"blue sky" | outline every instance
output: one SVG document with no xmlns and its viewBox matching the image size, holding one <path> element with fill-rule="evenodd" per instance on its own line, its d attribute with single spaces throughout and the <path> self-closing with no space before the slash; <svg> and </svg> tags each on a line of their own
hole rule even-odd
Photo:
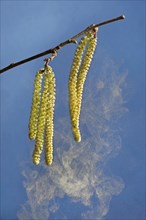
<svg viewBox="0 0 146 220">
<path fill-rule="evenodd" d="M 1 1 L 1 68 L 10 64 L 48 49 L 73 36 L 92 23 L 97 23 L 124 14 L 127 19 L 99 27 L 97 49 L 86 81 L 81 119 L 82 142 L 78 145 L 74 142 L 71 131 L 68 108 L 68 80 L 70 68 L 76 45 L 68 45 L 59 51 L 58 55 L 51 64 L 56 76 L 57 89 L 56 93 L 55 122 L 54 147 L 54 161 L 51 167 L 45 166 L 43 157 L 39 166 L 35 167 L 32 163 L 31 155 L 34 147 L 34 142 L 28 140 L 28 123 L 32 97 L 33 83 L 36 71 L 43 67 L 43 57 L 10 70 L 1 75 L 1 219 L 68 219 L 120 219 L 125 220 L 129 219 L 142 220 L 146 218 L 145 211 L 145 102 L 145 1 Z"/>
</svg>

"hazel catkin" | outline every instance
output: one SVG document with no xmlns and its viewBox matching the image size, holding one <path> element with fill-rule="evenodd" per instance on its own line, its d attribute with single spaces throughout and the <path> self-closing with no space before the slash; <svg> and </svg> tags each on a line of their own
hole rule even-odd
<svg viewBox="0 0 146 220">
<path fill-rule="evenodd" d="M 42 81 L 43 73 L 44 73 L 43 69 L 40 69 L 36 74 L 34 84 L 34 89 L 33 93 L 32 104 L 30 116 L 29 123 L 29 137 L 32 141 L 33 140 L 36 138 L 37 129 L 37 125 L 38 121 L 39 113 L 41 98 L 41 91 Z"/>
<path fill-rule="evenodd" d="M 35 139 L 35 147 L 32 155 L 34 164 L 37 165 L 40 163 L 40 159 L 43 148 L 44 145 L 45 149 L 45 160 L 47 165 L 51 165 L 53 160 L 53 146 L 54 124 L 54 112 L 56 89 L 55 91 L 56 84 L 55 75 L 51 67 L 46 63 L 44 69 L 41 69 L 37 72 L 34 85 L 34 90 L 33 94 L 32 107 L 30 116 L 29 127 L 29 139 Z M 70 73 L 68 84 L 69 96 L 69 104 L 71 123 L 73 135 L 75 141 L 80 142 L 81 140 L 81 136 L 79 126 L 79 121 L 81 109 L 84 85 L 91 62 L 95 51 L 97 40 L 95 34 L 96 30 L 95 32 L 87 32 L 85 36 L 81 40 L 75 52 L 75 54 L 71 68 Z M 42 87 L 42 78 L 44 75 L 44 83 Z"/>
<path fill-rule="evenodd" d="M 48 65 L 46 71 L 46 75 L 48 78 L 48 98 L 46 114 L 46 120 L 45 137 L 45 160 L 47 165 L 51 165 L 53 160 L 53 142 L 54 124 L 54 115 L 55 97 L 55 75 L 51 67 L 49 66 Z"/>
<path fill-rule="evenodd" d="M 34 164 L 38 164 L 38 160 L 39 156 L 37 155 L 40 155 L 43 149 L 44 139 L 44 135 L 46 120 L 46 115 L 48 99 L 48 93 L 49 81 L 48 74 L 46 74 L 46 68 L 44 71 L 44 85 L 42 95 L 42 97 L 40 109 L 38 121 L 38 124 L 36 136 L 35 148 L 33 154 L 33 160 Z"/>
<path fill-rule="evenodd" d="M 96 46 L 96 37 L 91 32 L 87 32 L 85 36 L 82 38 L 76 50 L 73 62 L 71 69 L 70 74 L 68 85 L 69 89 L 69 100 L 70 114 L 72 127 L 72 131 L 74 136 L 75 141 L 80 142 L 81 140 L 81 136 L 79 126 L 79 120 L 81 108 L 82 98 L 82 96 L 84 84 L 91 62 Z M 85 50 L 85 55 L 84 53 Z"/>
<path fill-rule="evenodd" d="M 89 39 L 88 43 L 81 66 L 78 74 L 77 81 L 77 100 L 78 105 L 77 110 L 77 125 L 79 128 L 79 122 L 80 114 L 81 110 L 82 100 L 84 85 L 87 75 L 88 71 L 90 67 L 93 56 L 96 48 L 97 42 L 97 38 L 94 36 L 89 32 L 88 34 L 87 32 L 87 37 L 88 35 L 90 39 Z"/>
<path fill-rule="evenodd" d="M 82 57 L 86 46 L 87 40 L 88 42 L 88 37 L 86 36 L 84 36 L 81 40 L 75 52 L 74 58 L 73 61 L 71 68 L 68 85 L 69 95 L 69 104 L 70 114 L 72 129 L 74 137 L 74 138 L 76 141 L 80 141 L 80 131 L 78 129 L 76 117 L 77 118 L 76 114 L 77 112 L 77 92 L 76 88 L 77 80 L 77 76 L 81 63 Z"/>
</svg>

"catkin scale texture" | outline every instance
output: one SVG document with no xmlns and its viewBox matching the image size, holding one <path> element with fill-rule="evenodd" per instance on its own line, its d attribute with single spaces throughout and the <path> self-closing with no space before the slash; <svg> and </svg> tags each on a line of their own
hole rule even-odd
<svg viewBox="0 0 146 220">
<path fill-rule="evenodd" d="M 80 67 L 83 54 L 88 40 L 88 37 L 86 36 L 84 36 L 81 40 L 75 52 L 75 53 L 71 69 L 69 79 L 68 85 L 69 93 L 69 103 L 70 113 L 72 128 L 73 134 L 76 141 L 81 141 L 80 132 L 77 125 L 77 90 L 77 75 Z"/>
<path fill-rule="evenodd" d="M 71 70 L 69 80 L 69 88 L 70 114 L 72 127 L 72 131 L 74 136 L 75 141 L 80 142 L 81 140 L 81 136 L 79 126 L 79 120 L 81 108 L 82 100 L 82 96 L 84 84 L 92 59 L 96 46 L 96 37 L 93 36 L 93 33 L 89 32 L 87 32 L 85 37 L 82 38 L 79 45 L 76 50 Z M 83 56 L 84 50 L 85 51 L 84 58 Z M 81 47 L 80 49 L 80 45 L 82 45 Z"/>
<path fill-rule="evenodd" d="M 97 42 L 97 38 L 92 36 L 89 41 L 88 44 L 83 60 L 81 65 L 80 70 L 78 74 L 77 81 L 77 98 L 78 102 L 77 115 L 77 123 L 79 127 L 79 119 L 81 110 L 82 100 L 84 84 L 87 76 L 88 71 L 90 67 L 93 56 L 96 48 Z"/>
<path fill-rule="evenodd" d="M 41 91 L 42 81 L 43 73 L 44 73 L 43 69 L 40 69 L 36 74 L 34 84 L 34 89 L 33 93 L 32 104 L 30 116 L 29 123 L 29 137 L 32 141 L 33 140 L 36 138 L 37 129 L 37 125 L 38 121 L 39 113 L 41 98 Z"/>
<path fill-rule="evenodd" d="M 33 160 L 34 164 L 38 164 L 40 160 L 40 155 L 43 149 L 44 139 L 44 135 L 46 120 L 46 115 L 48 99 L 48 93 L 49 81 L 48 74 L 46 74 L 46 70 L 45 68 L 44 79 L 44 85 L 42 94 L 42 98 L 41 103 L 39 115 L 38 124 L 36 136 L 35 148 L 33 154 Z"/>
<path fill-rule="evenodd" d="M 46 72 L 47 72 L 48 82 L 48 99 L 46 115 L 46 121 L 45 138 L 45 157 L 46 163 L 47 165 L 51 165 L 53 160 L 53 142 L 54 124 L 54 115 L 55 97 L 55 86 L 56 88 L 55 81 L 55 76 L 53 71 L 51 67 L 49 66 L 48 65 Z"/>
</svg>

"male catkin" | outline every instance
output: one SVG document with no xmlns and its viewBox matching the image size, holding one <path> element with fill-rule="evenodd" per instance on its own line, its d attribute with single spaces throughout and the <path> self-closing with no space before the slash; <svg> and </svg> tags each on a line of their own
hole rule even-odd
<svg viewBox="0 0 146 220">
<path fill-rule="evenodd" d="M 39 164 L 40 160 L 40 156 L 43 149 L 44 139 L 44 135 L 46 120 L 46 115 L 48 99 L 48 95 L 49 81 L 47 72 L 45 67 L 44 72 L 44 85 L 42 93 L 42 97 L 40 109 L 38 121 L 38 126 L 36 136 L 35 148 L 33 154 L 33 161 L 35 165 Z"/>
<path fill-rule="evenodd" d="M 53 142 L 54 124 L 54 115 L 55 97 L 55 75 L 51 67 L 49 66 L 47 66 L 46 69 L 46 76 L 48 79 L 48 99 L 46 115 L 46 121 L 45 138 L 45 157 L 46 163 L 47 165 L 51 165 L 53 160 Z"/>
<path fill-rule="evenodd" d="M 40 157 L 44 146 L 45 146 L 45 160 L 47 165 L 51 165 L 53 160 L 53 145 L 54 123 L 54 116 L 55 96 L 56 92 L 55 90 L 56 84 L 55 75 L 51 67 L 46 63 L 44 69 L 39 70 L 36 75 L 34 86 L 34 90 L 33 97 L 32 106 L 29 124 L 29 135 L 30 139 L 35 139 L 35 148 L 32 155 L 34 164 L 38 165 L 40 161 Z M 86 78 L 93 56 L 96 46 L 96 41 L 95 33 L 88 32 L 81 40 L 76 50 L 71 69 L 69 79 L 68 85 L 69 93 L 69 104 L 71 121 L 72 129 L 75 141 L 80 142 L 81 140 L 81 136 L 79 126 L 79 120 L 81 108 L 82 101 L 83 89 Z M 42 76 L 44 76 L 44 84 L 42 90 Z"/>
<path fill-rule="evenodd" d="M 77 80 L 77 98 L 78 102 L 77 113 L 77 124 L 79 128 L 79 122 L 80 114 L 81 110 L 82 100 L 84 85 L 91 63 L 96 47 L 97 43 L 97 39 L 96 36 L 93 36 L 92 33 L 87 33 L 87 35 L 89 38 L 88 44 L 84 55 L 78 75 Z"/>
<path fill-rule="evenodd" d="M 81 139 L 79 130 L 77 124 L 77 114 L 76 116 L 77 110 L 77 76 L 80 66 L 82 58 L 86 46 L 87 40 L 88 42 L 88 37 L 86 36 L 84 36 L 81 40 L 75 52 L 74 58 L 73 61 L 71 68 L 68 85 L 69 93 L 69 104 L 70 114 L 72 129 L 74 136 L 74 137 L 76 141 L 80 141 Z"/>
<path fill-rule="evenodd" d="M 72 127 L 72 131 L 74 136 L 75 141 L 80 142 L 81 140 L 81 136 L 79 126 L 79 120 L 81 108 L 82 98 L 82 96 L 84 84 L 92 59 L 96 46 L 96 37 L 91 32 L 87 32 L 86 35 L 81 40 L 78 47 L 77 47 L 74 58 L 70 73 L 69 81 L 68 85 L 69 89 L 69 94 L 70 114 Z M 85 53 L 83 58 L 83 55 L 84 51 Z"/>
<path fill-rule="evenodd" d="M 31 110 L 29 122 L 29 138 L 32 140 L 34 140 L 36 137 L 38 122 L 39 112 L 41 99 L 41 95 L 42 79 L 44 71 L 45 70 L 41 69 L 36 73 L 34 84 L 34 89 L 32 101 L 32 105 Z"/>
</svg>

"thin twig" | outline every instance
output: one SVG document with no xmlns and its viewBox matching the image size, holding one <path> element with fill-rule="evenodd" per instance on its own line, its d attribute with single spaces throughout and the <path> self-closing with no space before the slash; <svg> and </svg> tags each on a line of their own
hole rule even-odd
<svg viewBox="0 0 146 220">
<path fill-rule="evenodd" d="M 47 58 L 44 59 L 44 63 L 45 61 L 44 65 L 47 66 L 49 62 L 50 62 L 57 56 L 58 50 L 54 50 L 51 56 Z"/>
<path fill-rule="evenodd" d="M 65 41 L 61 43 L 55 47 L 38 54 L 33 56 L 17 62 L 16 63 L 12 63 L 4 68 L 0 70 L 0 74 L 13 68 L 17 66 L 21 65 L 25 63 L 41 57 L 51 53 L 53 54 L 56 50 L 57 51 L 64 46 L 71 43 L 77 43 L 77 41 L 75 39 L 79 37 L 89 31 L 90 31 L 95 28 L 106 24 L 120 20 L 125 19 L 125 16 L 123 15 L 120 16 L 106 21 L 105 21 L 98 24 L 93 24 L 89 26 L 85 29 L 76 35 Z"/>
</svg>

